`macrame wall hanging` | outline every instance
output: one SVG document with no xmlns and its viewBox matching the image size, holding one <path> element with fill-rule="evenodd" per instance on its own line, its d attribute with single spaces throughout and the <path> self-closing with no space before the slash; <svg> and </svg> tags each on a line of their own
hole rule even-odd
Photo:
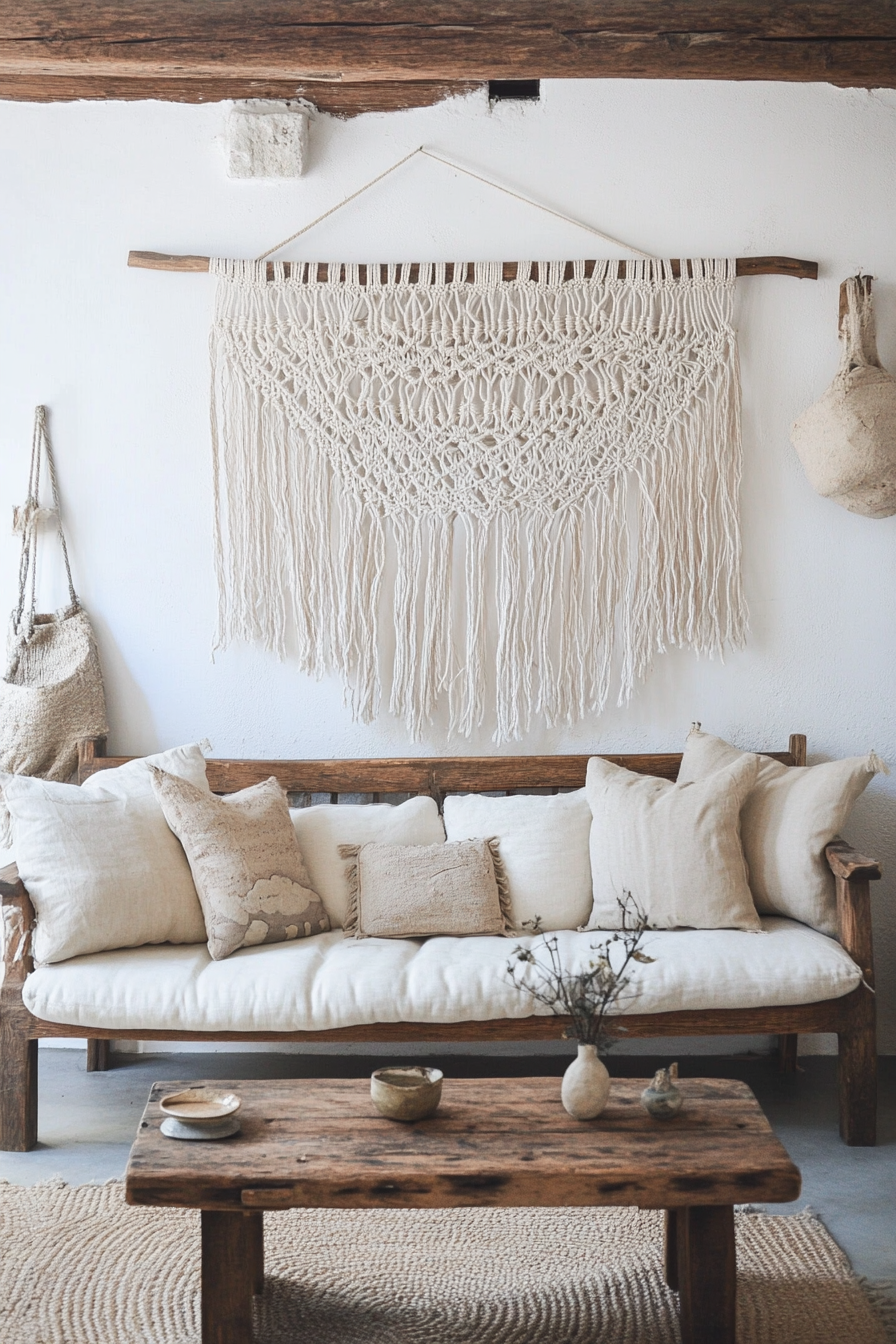
<svg viewBox="0 0 896 1344">
<path fill-rule="evenodd" d="M 731 301 L 738 264 L 731 260 L 373 265 L 269 262 L 211 260 L 218 293 L 211 337 L 217 571 L 220 597 L 218 643 L 255 640 L 284 657 L 295 639 L 300 667 L 317 676 L 339 673 L 358 719 L 371 721 L 385 700 L 415 738 L 441 708 L 452 732 L 467 736 L 487 722 L 498 742 L 521 737 L 539 716 L 550 726 L 600 712 L 613 693 L 624 702 L 658 653 L 674 645 L 712 656 L 744 641 L 747 619 L 741 583 L 738 502 L 741 461 L 738 367 Z M 385 629 L 394 634 L 392 669 L 384 668 Z"/>
</svg>

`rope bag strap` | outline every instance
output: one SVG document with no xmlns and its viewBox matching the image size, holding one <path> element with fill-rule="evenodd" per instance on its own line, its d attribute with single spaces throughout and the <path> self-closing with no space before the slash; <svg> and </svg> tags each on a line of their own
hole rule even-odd
<svg viewBox="0 0 896 1344">
<path fill-rule="evenodd" d="M 18 600 L 13 616 L 13 625 L 19 640 L 28 640 L 33 633 L 36 611 L 36 568 L 38 524 L 54 515 L 66 573 L 70 603 L 68 611 L 70 615 L 80 609 L 80 602 L 74 587 L 60 508 L 58 486 L 54 459 L 47 426 L 46 407 L 36 406 L 27 496 L 24 504 L 14 509 L 13 530 L 22 534 L 22 547 L 19 566 Z M 52 494 L 52 509 L 42 509 L 39 504 L 41 464 L 45 455 Z"/>
<path fill-rule="evenodd" d="M 849 372 L 860 367 L 881 367 L 876 341 L 876 326 L 870 278 L 859 275 L 845 280 L 846 311 L 841 322 L 841 372 Z"/>
</svg>

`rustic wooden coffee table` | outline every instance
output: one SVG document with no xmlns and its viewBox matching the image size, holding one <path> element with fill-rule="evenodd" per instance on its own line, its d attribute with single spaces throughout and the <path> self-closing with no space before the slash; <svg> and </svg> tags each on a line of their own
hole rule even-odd
<svg viewBox="0 0 896 1344">
<path fill-rule="evenodd" d="M 159 1097 L 191 1084 L 169 1082 L 154 1084 L 131 1154 L 126 1177 L 126 1198 L 135 1205 L 194 1207 L 202 1211 L 202 1344 L 247 1344 L 252 1334 L 252 1296 L 264 1286 L 263 1211 L 292 1208 L 401 1208 L 487 1206 L 583 1206 L 622 1205 L 666 1209 L 666 1279 L 679 1293 L 683 1344 L 734 1344 L 736 1276 L 733 1205 L 754 1200 L 787 1202 L 800 1195 L 801 1178 L 746 1085 L 734 1081 L 684 1080 L 684 1108 L 673 1120 L 653 1122 L 638 1105 L 645 1080 L 614 1080 L 608 1109 L 596 1120 L 583 1123 L 568 1118 L 559 1101 L 559 1078 L 445 1080 L 442 1107 L 433 1118 L 407 1125 L 385 1120 L 374 1111 L 365 1080 L 246 1081 L 221 1084 L 242 1095 L 242 1134 L 213 1143 L 179 1142 L 160 1135 Z"/>
</svg>

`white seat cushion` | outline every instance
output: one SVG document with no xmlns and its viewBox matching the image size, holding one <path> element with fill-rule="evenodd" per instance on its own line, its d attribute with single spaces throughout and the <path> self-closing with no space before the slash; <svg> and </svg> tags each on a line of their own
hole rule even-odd
<svg viewBox="0 0 896 1344">
<path fill-rule="evenodd" d="M 425 940 L 351 940 L 337 930 L 294 942 L 241 949 L 224 961 L 213 962 L 205 945 L 158 946 L 103 952 L 40 968 L 26 979 L 23 995 L 26 1006 L 40 1019 L 79 1026 L 136 1031 L 310 1031 L 375 1023 L 440 1023 L 522 1017 L 545 1010 L 518 992 L 508 981 L 504 969 L 515 942 L 501 937 L 435 937 Z M 843 996 L 860 984 L 860 970 L 837 942 L 792 920 L 765 917 L 761 934 L 727 929 L 652 931 L 643 945 L 656 962 L 636 968 L 642 996 L 627 1005 L 627 1011 L 652 1013 L 684 1009 L 741 1008 L 807 1003 Z M 564 963 L 570 968 L 589 962 L 596 935 L 564 931 L 557 934 Z M 528 946 L 539 939 L 519 938 Z"/>
</svg>

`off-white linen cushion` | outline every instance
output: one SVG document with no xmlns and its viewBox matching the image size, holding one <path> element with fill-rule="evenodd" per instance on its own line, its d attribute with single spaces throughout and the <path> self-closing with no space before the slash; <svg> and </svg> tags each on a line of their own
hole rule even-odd
<svg viewBox="0 0 896 1344">
<path fill-rule="evenodd" d="M 186 745 L 92 774 L 81 787 L 15 775 L 0 776 L 12 826 L 15 860 L 38 916 L 32 949 L 38 963 L 53 962 L 93 952 L 152 943 L 190 943 L 206 941 L 205 925 L 187 861 L 178 840 L 171 834 L 153 790 L 151 770 L 155 765 L 189 781 L 199 790 L 208 792 L 204 757 L 198 745 Z"/>
<path fill-rule="evenodd" d="M 620 902 L 629 893 L 654 927 L 759 929 L 759 920 L 751 896 L 740 836 L 740 810 L 754 782 L 758 764 L 756 755 L 748 754 L 699 783 L 677 784 L 651 776 L 637 774 L 597 757 L 589 760 L 585 788 L 593 816 L 590 841 L 594 902 L 587 929 L 613 929 L 621 926 Z"/>
<path fill-rule="evenodd" d="M 494 837 L 499 840 L 501 860 L 507 877 L 512 922 L 518 928 L 538 917 L 543 931 L 579 928 L 588 918 L 593 903 L 589 840 L 592 816 L 584 788 L 570 793 L 551 796 L 523 795 L 496 798 L 479 795 L 449 795 L 443 804 L 447 841 Z"/>
<path fill-rule="evenodd" d="M 461 936 L 503 934 L 507 928 L 506 882 L 501 866 L 497 842 L 493 840 L 469 840 L 430 846 L 400 846 L 372 843 L 361 846 L 343 846 L 341 852 L 348 865 L 351 903 L 344 931 L 355 938 L 403 938 L 442 935 Z"/>
<path fill-rule="evenodd" d="M 761 913 L 778 914 L 797 919 L 830 936 L 836 936 L 838 928 L 834 879 L 824 856 L 824 847 L 844 830 L 854 803 L 882 765 L 871 755 L 805 767 L 791 767 L 760 754 L 756 780 L 746 799 L 741 816 L 742 839 L 755 906 Z M 701 781 L 747 754 L 725 741 L 695 727 L 688 736 L 679 773 L 679 783 Z"/>
<path fill-rule="evenodd" d="M 153 770 L 153 784 L 169 826 L 183 845 L 203 910 L 210 954 L 216 961 L 227 957 L 239 947 L 289 940 L 329 931 L 329 921 L 319 895 L 312 889 L 292 823 L 283 789 L 274 777 L 221 799 L 159 769 Z"/>
<path fill-rule="evenodd" d="M 506 973 L 508 942 L 496 937 L 354 940 L 338 930 L 298 941 L 243 949 L 224 961 L 212 962 L 205 944 L 189 947 L 148 947 L 97 954 L 42 968 L 27 978 L 22 992 L 26 1007 L 41 1019 L 78 1026 L 137 1031 L 320 1031 L 382 1023 L 449 1023 L 526 1017 L 551 1011 L 510 985 Z M 678 930 L 649 932 L 643 947 L 654 963 L 634 966 L 638 994 L 619 1003 L 620 1013 L 660 1013 L 687 1010 L 753 1008 L 812 1003 L 846 995 L 859 985 L 862 972 L 837 942 L 793 921 L 764 916 L 761 935 L 733 930 Z M 585 971 L 594 957 L 595 934 L 558 931 L 558 950 L 563 966 L 572 972 Z M 524 934 L 518 941 L 531 948 L 541 942 Z"/>
<path fill-rule="evenodd" d="M 327 804 L 301 809 L 291 809 L 290 813 L 312 886 L 320 895 L 333 928 L 342 927 L 348 914 L 350 894 L 345 860 L 339 855 L 341 845 L 361 845 L 372 842 L 401 845 L 436 845 L 444 842 L 445 832 L 434 798 L 420 796 L 398 804 Z"/>
</svg>

